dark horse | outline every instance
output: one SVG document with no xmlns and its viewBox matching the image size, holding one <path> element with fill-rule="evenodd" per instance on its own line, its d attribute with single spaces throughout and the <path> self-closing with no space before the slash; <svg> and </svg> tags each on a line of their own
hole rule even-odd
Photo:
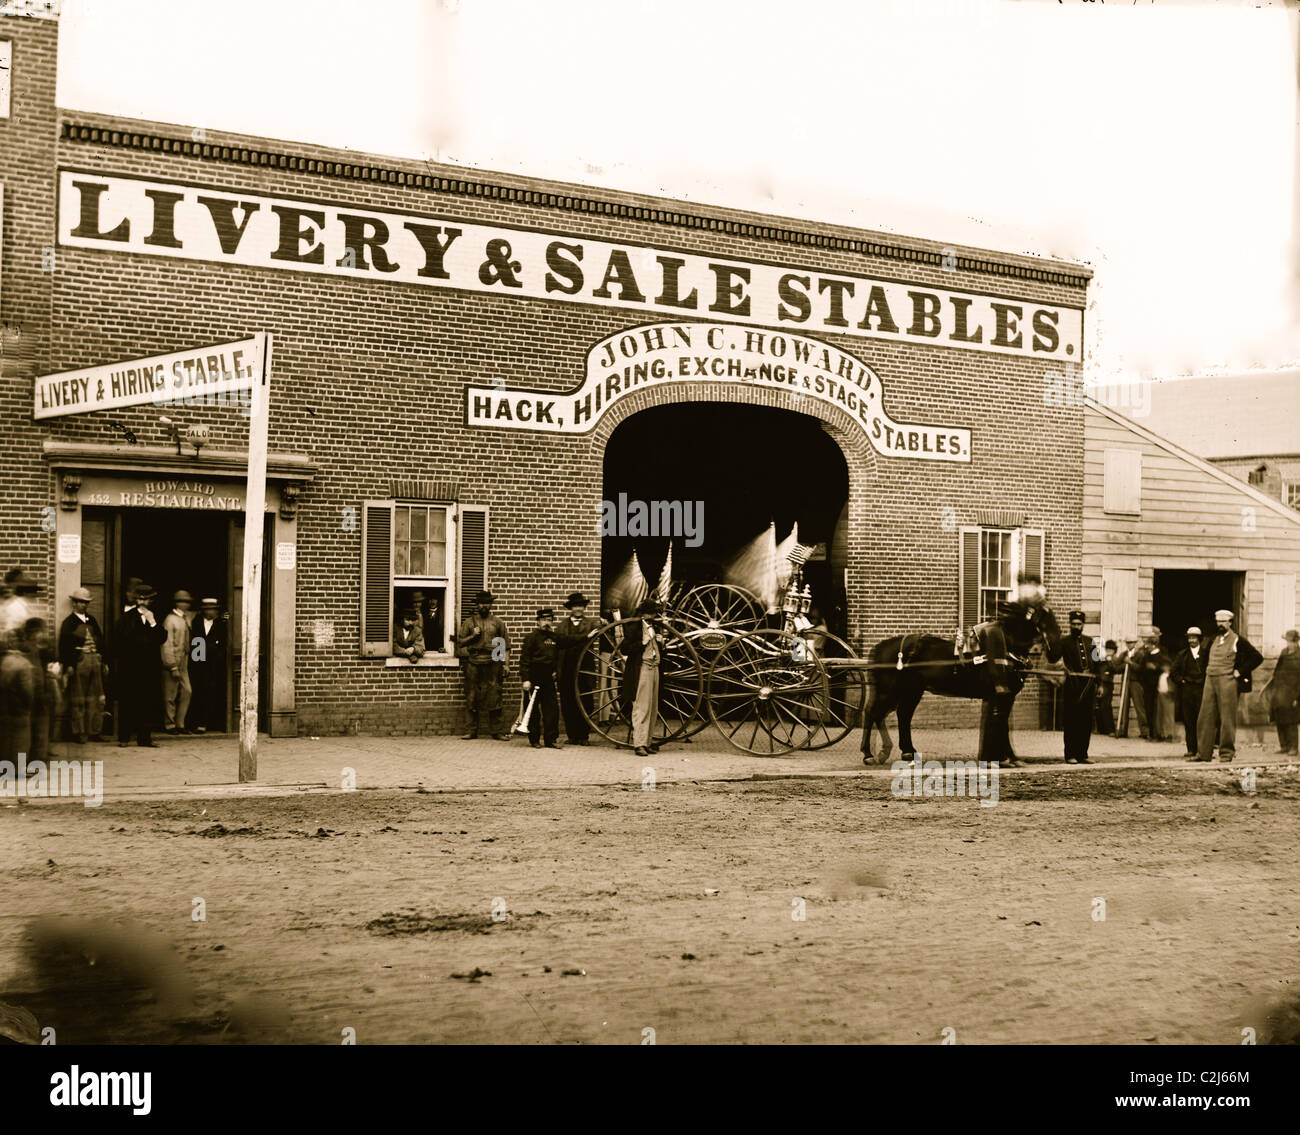
<svg viewBox="0 0 1300 1135">
<path fill-rule="evenodd" d="M 880 732 L 882 744 L 877 763 L 887 763 L 894 746 L 884 720 L 890 712 L 897 711 L 901 757 L 911 761 L 915 756 L 911 732 L 911 720 L 924 692 L 985 701 L 982 717 L 979 759 L 1014 767 L 1018 763 L 1010 744 L 1009 721 L 1014 699 L 1024 684 L 1031 649 L 1038 638 L 1043 638 L 1049 660 L 1060 654 L 1060 629 L 1050 608 L 1043 604 L 1003 603 L 996 619 L 978 628 L 979 652 L 973 655 L 957 653 L 954 640 L 928 635 L 904 635 L 882 641 L 872 650 L 871 693 L 864 711 L 862 750 L 864 764 L 872 761 L 870 738 L 873 726 Z"/>
</svg>

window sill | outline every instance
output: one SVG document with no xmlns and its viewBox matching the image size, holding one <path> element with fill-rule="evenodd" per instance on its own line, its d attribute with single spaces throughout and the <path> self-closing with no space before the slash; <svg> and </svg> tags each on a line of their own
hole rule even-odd
<svg viewBox="0 0 1300 1135">
<path fill-rule="evenodd" d="M 418 668 L 459 668 L 460 660 L 452 654 L 425 653 L 418 662 L 412 663 L 403 657 L 393 656 L 385 658 L 385 666 L 390 667 L 400 667 L 409 669 Z"/>
</svg>

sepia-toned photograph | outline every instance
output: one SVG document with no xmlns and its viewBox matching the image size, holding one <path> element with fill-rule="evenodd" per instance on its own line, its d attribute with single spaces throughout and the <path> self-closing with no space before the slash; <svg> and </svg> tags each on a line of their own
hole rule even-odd
<svg viewBox="0 0 1300 1135">
<path fill-rule="evenodd" d="M 1164 0 L 753 0 L 0 0 L 0 1043 L 49 1052 L 24 1094 L 34 1108 L 167 1115 L 159 1079 L 200 1065 L 183 1050 L 260 1046 L 861 1045 L 1057 1048 L 1043 1066 L 1109 1059 L 1097 1112 L 1245 1109 L 1264 1084 L 1254 1048 L 1300 1042 L 1300 3 Z M 1234 1045 L 1227 1058 L 1146 1050 Z"/>
</svg>

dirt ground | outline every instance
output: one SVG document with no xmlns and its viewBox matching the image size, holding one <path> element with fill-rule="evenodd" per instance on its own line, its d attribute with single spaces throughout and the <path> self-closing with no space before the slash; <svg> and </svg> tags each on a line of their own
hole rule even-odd
<svg viewBox="0 0 1300 1135">
<path fill-rule="evenodd" d="M 1225 769 L 1004 772 L 994 808 L 963 798 L 894 798 L 887 777 L 853 777 L 447 794 L 383 791 L 214 800 L 27 806 L 0 811 L 0 1001 L 27 1007 L 64 1042 L 339 1043 L 352 1029 L 357 1043 L 939 1042 L 951 1028 L 958 1043 L 1239 1043 L 1245 1025 L 1267 1040 L 1293 1026 L 1270 1009 L 1295 1000 L 1300 938 L 1300 771 L 1264 768 L 1252 795 Z"/>
</svg>

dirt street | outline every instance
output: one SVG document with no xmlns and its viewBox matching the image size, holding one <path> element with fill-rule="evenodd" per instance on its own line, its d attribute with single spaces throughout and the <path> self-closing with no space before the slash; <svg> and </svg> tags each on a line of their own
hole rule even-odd
<svg viewBox="0 0 1300 1135">
<path fill-rule="evenodd" d="M 1263 768 L 1253 795 L 1226 768 L 1004 772 L 996 807 L 965 798 L 897 798 L 883 776 L 443 794 L 385 791 L 211 800 L 27 806 L 0 811 L 0 1001 L 26 1006 L 66 1044 L 80 1041 L 232 1043 L 253 1040 L 338 1044 L 352 1028 L 357 1043 L 426 1043 L 939 1042 L 950 1028 L 958 1043 L 1237 1043 L 1248 1025 L 1264 1040 L 1291 1025 L 1267 1012 L 1294 994 L 1300 943 L 1300 770 Z M 130 939 L 86 944 L 109 923 L 151 930 L 176 951 L 152 948 L 138 928 Z M 33 920 L 54 915 L 83 920 L 82 929 Z"/>
</svg>

